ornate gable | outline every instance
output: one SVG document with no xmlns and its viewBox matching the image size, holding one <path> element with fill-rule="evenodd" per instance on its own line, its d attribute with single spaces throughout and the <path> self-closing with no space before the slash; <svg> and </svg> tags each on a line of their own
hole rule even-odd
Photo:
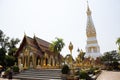
<svg viewBox="0 0 120 80">
<path fill-rule="evenodd" d="M 42 51 L 40 51 L 39 47 L 36 45 L 34 39 L 31 38 L 25 35 L 21 43 L 21 44 L 16 53 L 15 56 L 19 56 L 21 52 L 22 53 L 26 48 L 30 50 L 29 51 L 34 53 L 40 56 L 42 56 Z"/>
<path fill-rule="evenodd" d="M 53 54 L 49 49 L 49 47 L 50 43 L 46 41 L 34 36 L 34 38 L 29 37 L 25 35 L 21 43 L 21 44 L 16 53 L 15 56 L 19 56 L 19 54 L 23 52 L 26 48 L 30 50 L 29 51 L 34 53 L 35 54 L 40 55 L 38 56 L 42 56 L 45 54 L 43 53 Z"/>
</svg>

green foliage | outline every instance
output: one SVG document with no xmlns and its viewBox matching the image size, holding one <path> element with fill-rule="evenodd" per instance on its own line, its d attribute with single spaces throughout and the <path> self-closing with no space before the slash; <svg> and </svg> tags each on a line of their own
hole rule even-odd
<svg viewBox="0 0 120 80">
<path fill-rule="evenodd" d="M 8 66 L 9 67 L 14 65 L 15 63 L 15 57 L 7 55 L 5 57 L 6 62 L 6 66 Z"/>
<path fill-rule="evenodd" d="M 52 41 L 51 45 L 49 47 L 51 51 L 58 54 L 59 53 L 60 53 L 65 44 L 64 45 L 63 39 L 59 38 L 56 38 L 56 41 Z"/>
<path fill-rule="evenodd" d="M 19 67 L 17 66 L 13 66 L 13 72 L 19 72 Z"/>
<path fill-rule="evenodd" d="M 8 75 L 10 71 L 10 68 L 7 68 L 5 72 L 6 75 Z"/>
<path fill-rule="evenodd" d="M 120 70 L 119 65 L 120 64 L 116 61 L 115 60 L 112 64 L 113 69 L 116 70 Z"/>
<path fill-rule="evenodd" d="M 5 57 L 8 47 L 8 43 L 9 37 L 6 37 L 2 30 L 0 30 L 0 65 L 5 65 Z"/>
<path fill-rule="evenodd" d="M 95 68 L 93 68 L 93 67 L 89 69 L 88 73 L 90 74 L 94 74 Z"/>
<path fill-rule="evenodd" d="M 6 66 L 10 66 L 14 64 L 14 60 L 13 56 L 14 58 L 14 53 L 15 53 L 17 49 L 16 45 L 18 44 L 19 40 L 20 39 L 15 38 L 17 39 L 12 38 L 14 39 L 9 40 L 9 37 L 8 37 L 4 34 L 2 30 L 0 30 L 0 65 L 8 67 Z M 7 57 L 6 53 L 9 53 L 7 54 L 11 56 L 8 56 Z"/>
<path fill-rule="evenodd" d="M 10 54 L 12 57 L 17 50 L 16 46 L 20 40 L 18 38 L 14 39 L 15 38 L 11 39 L 8 46 L 9 46 L 8 53 L 9 56 Z"/>
<path fill-rule="evenodd" d="M 62 74 L 69 74 L 70 70 L 68 66 L 69 65 L 64 65 L 62 68 L 62 72 L 61 70 Z"/>
<path fill-rule="evenodd" d="M 8 49 L 8 47 L 9 41 L 8 43 L 9 37 L 5 37 L 7 36 L 2 32 L 4 31 L 0 30 L 0 48 L 2 48 L 6 50 L 7 47 Z"/>
<path fill-rule="evenodd" d="M 88 72 L 82 71 L 80 73 L 80 79 L 85 79 L 89 77 L 87 73 Z"/>
<path fill-rule="evenodd" d="M 113 70 L 118 69 L 118 64 L 119 66 L 118 62 L 120 59 L 120 55 L 116 52 L 118 51 L 110 51 L 112 52 L 107 52 L 104 54 L 105 55 L 101 57 L 102 62 L 106 65 L 106 69 L 109 70 Z"/>
<path fill-rule="evenodd" d="M 93 75 L 100 73 L 100 71 L 98 67 L 92 67 L 88 70 L 88 74 L 95 74 Z"/>
<path fill-rule="evenodd" d="M 116 41 L 117 46 L 118 44 L 118 48 L 120 51 L 120 36 Z"/>
<path fill-rule="evenodd" d="M 101 59 L 103 62 L 107 62 L 112 63 L 114 61 L 119 61 L 120 59 L 120 55 L 117 53 L 118 52 L 114 50 L 109 52 L 104 53 L 104 54 L 101 58 Z"/>
<path fill-rule="evenodd" d="M 0 65 L 5 65 L 5 54 L 6 52 L 4 48 L 1 48 L 0 51 Z"/>
</svg>

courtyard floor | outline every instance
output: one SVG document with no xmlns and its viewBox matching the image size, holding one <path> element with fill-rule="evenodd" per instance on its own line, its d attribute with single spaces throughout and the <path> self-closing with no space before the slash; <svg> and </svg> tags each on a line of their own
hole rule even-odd
<svg viewBox="0 0 120 80">
<path fill-rule="evenodd" d="M 120 72 L 114 71 L 102 71 L 102 72 L 98 77 L 96 80 L 120 80 Z M 4 78 L 0 78 L 0 80 L 8 80 L 10 79 Z M 11 79 L 14 80 L 21 80 L 19 79 Z"/>
<path fill-rule="evenodd" d="M 120 80 L 120 72 L 114 71 L 102 71 L 102 72 L 98 77 L 96 80 Z"/>
<path fill-rule="evenodd" d="M 5 78 L 0 78 L 0 80 L 11 80 L 6 78 Z M 19 79 L 11 79 L 12 80 L 21 80 Z"/>
</svg>

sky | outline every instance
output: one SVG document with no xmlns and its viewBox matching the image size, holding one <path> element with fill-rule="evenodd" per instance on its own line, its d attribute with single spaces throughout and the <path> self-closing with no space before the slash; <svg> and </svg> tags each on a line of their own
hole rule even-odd
<svg viewBox="0 0 120 80">
<path fill-rule="evenodd" d="M 83 50 L 84 51 L 85 51 L 86 41 L 87 40 L 86 33 L 86 27 L 87 17 L 86 12 L 87 8 L 87 4 L 86 0 L 0 0 L 0 28 L 4 33 L 5 34 L 11 38 L 19 38 L 22 42 L 23 36 L 24 38 L 24 33 L 28 36 L 32 37 L 35 35 L 34 34 L 38 37 L 49 42 L 55 41 L 55 37 L 62 38 L 65 44 L 65 46 L 62 51 L 61 54 L 64 56 L 68 54 L 70 54 L 70 52 L 68 46 L 71 41 L 73 45 L 73 49 L 72 54 L 74 58 L 77 57 L 78 53 L 77 50 L 78 48 Z M 88 0 L 90 9 L 91 9 L 92 13 L 92 17 L 95 28 L 96 28 L 97 36 L 98 43 L 100 47 L 100 51 L 103 55 L 103 53 L 108 51 L 117 50 L 117 46 L 115 42 L 116 42 L 117 38 L 120 37 L 120 0 Z"/>
</svg>

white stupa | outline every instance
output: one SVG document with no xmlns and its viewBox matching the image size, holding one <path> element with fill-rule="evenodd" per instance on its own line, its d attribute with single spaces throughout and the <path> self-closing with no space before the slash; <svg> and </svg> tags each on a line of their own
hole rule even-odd
<svg viewBox="0 0 120 80">
<path fill-rule="evenodd" d="M 86 44 L 86 52 L 85 57 L 91 57 L 95 59 L 100 56 L 101 56 L 99 44 L 98 46 L 98 42 L 96 36 L 96 31 L 92 20 L 91 11 L 89 7 L 89 5 L 87 5 L 87 13 L 86 11 L 87 15 L 87 19 L 86 32 L 87 39 Z"/>
</svg>

